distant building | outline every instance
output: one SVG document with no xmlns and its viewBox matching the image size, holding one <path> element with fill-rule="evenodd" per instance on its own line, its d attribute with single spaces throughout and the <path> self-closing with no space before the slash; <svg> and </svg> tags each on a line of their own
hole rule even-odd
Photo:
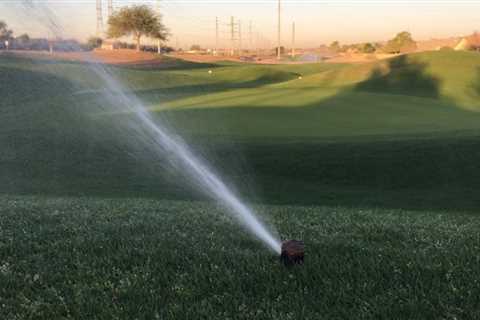
<svg viewBox="0 0 480 320">
<path fill-rule="evenodd" d="M 476 50 L 480 51 L 480 35 L 479 33 L 475 33 L 471 35 L 461 39 L 459 43 L 455 46 L 455 50 L 459 51 L 462 50 Z"/>
<path fill-rule="evenodd" d="M 106 50 L 112 50 L 119 49 L 119 43 L 116 41 L 109 39 L 107 39 L 102 42 L 101 49 Z"/>
<path fill-rule="evenodd" d="M 456 37 L 450 37 L 452 38 L 440 39 L 433 39 L 422 41 L 418 41 L 417 44 L 417 51 L 421 52 L 426 51 L 435 51 L 439 50 L 443 48 L 449 48 L 453 49 L 457 46 L 461 39 L 462 38 Z"/>
</svg>

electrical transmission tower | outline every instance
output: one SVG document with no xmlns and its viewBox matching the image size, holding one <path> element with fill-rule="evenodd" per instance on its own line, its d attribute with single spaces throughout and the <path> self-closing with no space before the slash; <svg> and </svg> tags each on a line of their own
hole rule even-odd
<svg viewBox="0 0 480 320">
<path fill-rule="evenodd" d="M 230 24 L 231 40 L 231 56 L 235 55 L 234 54 L 235 42 L 235 27 L 234 18 L 232 15 Z"/>
<path fill-rule="evenodd" d="M 250 21 L 249 24 L 249 50 L 253 50 L 253 28 L 252 21 Z"/>
<path fill-rule="evenodd" d="M 296 29 L 295 22 L 293 22 L 292 27 L 292 49 L 291 54 L 292 58 L 295 58 L 296 50 L 295 46 L 296 38 Z"/>
<path fill-rule="evenodd" d="M 238 47 L 239 55 L 242 55 L 242 25 L 240 20 L 238 20 Z"/>
<path fill-rule="evenodd" d="M 102 4 L 102 0 L 96 0 L 96 5 L 97 23 L 97 30 L 96 28 L 97 37 L 101 37 L 103 34 L 103 17 Z"/>
<path fill-rule="evenodd" d="M 281 0 L 278 0 L 278 30 L 277 49 L 277 59 L 280 60 L 281 58 Z"/>
<path fill-rule="evenodd" d="M 230 51 L 230 55 L 234 56 L 235 54 L 235 50 L 237 46 L 235 43 L 239 40 L 238 46 L 240 51 L 241 49 L 242 27 L 240 23 L 240 21 L 236 22 L 234 17 L 230 17 L 230 39 L 232 43 L 232 47 Z"/>
<path fill-rule="evenodd" d="M 161 5 L 160 0 L 157 0 L 156 3 L 156 11 L 158 18 L 159 20 L 161 16 Z M 162 45 L 161 42 L 161 38 L 157 39 L 157 53 L 160 54 L 161 54 L 161 49 Z"/>
<path fill-rule="evenodd" d="M 113 0 L 108 0 L 108 18 L 110 18 L 112 16 L 113 12 Z"/>
<path fill-rule="evenodd" d="M 219 19 L 220 18 L 216 17 L 215 34 L 215 48 L 214 55 L 216 56 L 218 55 L 219 45 Z"/>
</svg>

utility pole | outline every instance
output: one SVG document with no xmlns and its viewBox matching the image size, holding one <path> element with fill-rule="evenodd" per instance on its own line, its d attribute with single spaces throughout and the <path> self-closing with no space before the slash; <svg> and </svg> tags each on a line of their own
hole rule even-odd
<svg viewBox="0 0 480 320">
<path fill-rule="evenodd" d="M 112 16 L 113 12 L 113 0 L 108 0 L 108 17 L 110 18 Z"/>
<path fill-rule="evenodd" d="M 256 39 L 255 43 L 256 49 L 256 54 L 258 58 L 260 55 L 260 36 L 257 30 L 256 35 Z"/>
<path fill-rule="evenodd" d="M 295 31 L 296 33 L 295 26 L 295 22 L 293 22 L 292 27 L 292 48 L 291 57 L 294 58 L 295 58 L 295 44 L 296 36 Z"/>
<path fill-rule="evenodd" d="M 216 33 L 215 38 L 216 36 L 215 48 L 214 55 L 216 56 L 218 55 L 219 45 L 219 19 L 220 18 L 216 17 Z"/>
<path fill-rule="evenodd" d="M 281 58 L 281 0 L 278 0 L 278 30 L 277 49 L 277 59 L 280 60 Z"/>
<path fill-rule="evenodd" d="M 239 47 L 238 51 L 239 49 L 239 55 L 242 55 L 242 25 L 240 19 L 238 22 L 238 31 Z"/>
<path fill-rule="evenodd" d="M 102 37 L 103 33 L 103 19 L 102 4 L 102 0 L 96 0 L 96 6 L 97 24 L 96 31 L 97 37 Z"/>
<path fill-rule="evenodd" d="M 253 32 L 252 21 L 250 21 L 249 24 L 249 50 L 252 50 L 253 52 Z"/>
<path fill-rule="evenodd" d="M 230 26 L 231 28 L 231 56 L 235 55 L 234 54 L 235 48 L 235 25 L 234 18 L 232 15 L 231 20 Z"/>
<path fill-rule="evenodd" d="M 156 5 L 156 11 L 158 19 L 160 19 L 161 15 L 161 9 L 160 0 L 157 0 Z M 157 53 L 160 54 L 161 54 L 161 40 L 159 37 L 157 40 Z"/>
</svg>

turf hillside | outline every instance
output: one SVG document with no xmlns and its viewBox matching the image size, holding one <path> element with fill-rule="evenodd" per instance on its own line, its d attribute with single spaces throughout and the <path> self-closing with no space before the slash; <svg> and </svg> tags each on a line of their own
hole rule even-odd
<svg viewBox="0 0 480 320">
<path fill-rule="evenodd" d="M 169 124 L 244 192 L 260 201 L 298 203 L 371 204 L 398 207 L 477 208 L 478 202 L 473 190 L 480 184 L 476 167 L 480 157 L 478 152 L 480 77 L 480 55 L 468 52 L 433 52 L 403 56 L 381 62 L 357 65 L 331 65 L 327 64 L 262 66 L 229 63 L 213 65 L 177 63 L 171 68 L 146 69 L 130 67 L 110 67 L 110 71 L 115 74 L 144 101 L 156 116 L 168 120 Z M 123 133 L 120 123 L 132 115 L 119 112 L 106 114 L 101 92 L 105 87 L 84 64 L 69 62 L 35 61 L 9 56 L 0 56 L 2 109 L 0 132 L 3 192 L 69 194 L 128 194 L 190 198 L 192 194 L 188 184 L 163 166 L 151 153 L 132 150 L 136 138 Z"/>
<path fill-rule="evenodd" d="M 267 66 L 225 63 L 207 65 L 177 61 L 167 67 L 109 67 L 147 106 L 156 120 L 167 124 L 200 155 L 277 230 L 281 239 L 303 239 L 306 244 L 306 264 L 299 268 L 284 269 L 276 257 L 240 227 L 220 206 L 203 201 L 204 195 L 178 170 L 167 154 L 158 153 L 126 127 L 135 116 L 108 104 L 105 85 L 82 63 L 43 60 L 37 61 L 0 54 L 0 319 L 352 319 L 479 319 L 479 310 L 480 186 L 480 54 L 464 52 L 434 52 L 395 57 L 387 61 L 355 65 L 333 65 L 327 64 Z"/>
</svg>

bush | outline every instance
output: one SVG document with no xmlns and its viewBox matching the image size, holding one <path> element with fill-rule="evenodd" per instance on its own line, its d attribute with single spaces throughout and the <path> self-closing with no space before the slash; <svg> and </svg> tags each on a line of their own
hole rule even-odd
<svg viewBox="0 0 480 320">
<path fill-rule="evenodd" d="M 87 41 L 87 42 L 86 46 L 88 50 L 92 50 L 101 47 L 104 40 L 98 37 L 90 37 Z"/>
<path fill-rule="evenodd" d="M 363 53 L 374 53 L 376 50 L 375 46 L 373 44 L 369 43 L 365 43 L 365 44 L 360 45 L 359 50 Z"/>
<path fill-rule="evenodd" d="M 193 45 L 192 45 L 190 49 L 192 51 L 201 51 L 202 49 L 200 45 L 195 45 L 197 44 Z"/>
<path fill-rule="evenodd" d="M 331 51 L 335 52 L 339 52 L 341 49 L 341 47 L 339 41 L 335 41 L 331 43 L 329 47 Z"/>
<path fill-rule="evenodd" d="M 409 32 L 404 31 L 399 33 L 392 39 L 391 39 L 383 49 L 384 53 L 390 53 L 395 54 L 402 53 L 406 53 L 415 51 L 417 47 L 416 43 Z"/>
</svg>

